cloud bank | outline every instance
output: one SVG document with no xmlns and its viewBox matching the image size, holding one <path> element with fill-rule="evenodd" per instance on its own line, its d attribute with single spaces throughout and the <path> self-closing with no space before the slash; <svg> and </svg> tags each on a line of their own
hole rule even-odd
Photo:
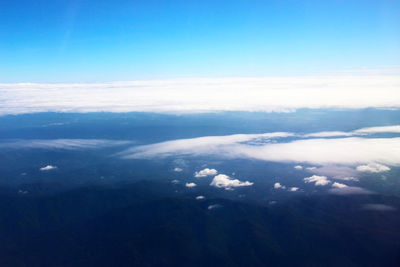
<svg viewBox="0 0 400 267">
<path fill-rule="evenodd" d="M 149 112 L 177 112 L 244 111 L 286 112 L 301 108 L 387 108 L 400 107 L 400 75 L 348 75 L 344 75 L 284 77 L 251 78 L 199 79 L 180 79 L 83 84 L 40 84 L 30 83 L 0 84 L 0 115 L 42 112 L 128 112 L 132 111 Z"/>
<path fill-rule="evenodd" d="M 254 145 L 243 143 L 244 142 L 258 137 L 261 135 L 230 135 L 232 136 L 204 137 L 170 141 L 148 145 L 134 147 L 119 154 L 122 158 L 144 158 L 165 157 L 178 155 L 195 156 L 212 155 L 224 158 L 247 158 L 267 161 L 280 162 L 289 162 L 304 163 L 322 165 L 353 165 L 377 163 L 386 165 L 395 166 L 400 165 L 400 137 L 386 138 L 367 138 L 353 137 L 329 139 L 305 139 L 282 143 L 266 143 L 262 145 Z"/>
</svg>

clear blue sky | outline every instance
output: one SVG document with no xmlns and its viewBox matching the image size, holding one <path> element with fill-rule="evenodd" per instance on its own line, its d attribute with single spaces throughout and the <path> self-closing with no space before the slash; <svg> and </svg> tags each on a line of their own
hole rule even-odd
<svg viewBox="0 0 400 267">
<path fill-rule="evenodd" d="M 288 75 L 311 72 L 366 68 L 378 68 L 400 64 L 400 1 L 350 1 L 330 1 L 326 0 L 306 1 L 251 1 L 215 0 L 189 1 L 152 1 L 54 0 L 0 0 L 0 82 L 85 82 L 188 77 L 215 77 Z"/>
</svg>

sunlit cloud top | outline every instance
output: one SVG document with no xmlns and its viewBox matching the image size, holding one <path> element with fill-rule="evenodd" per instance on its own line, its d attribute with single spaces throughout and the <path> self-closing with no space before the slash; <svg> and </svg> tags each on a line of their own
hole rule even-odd
<svg viewBox="0 0 400 267">
<path fill-rule="evenodd" d="M 162 80 L 82 84 L 34 84 L 30 83 L 8 84 L 0 84 L 0 115 L 42 112 L 128 112 L 132 111 L 149 112 L 170 112 L 177 113 L 198 112 L 231 111 L 289 112 L 301 108 L 400 108 L 400 76 L 392 75 L 374 75 L 370 76 L 358 75 L 335 75 L 326 76 L 282 77 L 258 78 L 195 79 Z"/>
</svg>

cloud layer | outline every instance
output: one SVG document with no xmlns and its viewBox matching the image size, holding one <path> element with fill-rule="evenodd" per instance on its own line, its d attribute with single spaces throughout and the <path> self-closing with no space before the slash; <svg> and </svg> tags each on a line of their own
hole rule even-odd
<svg viewBox="0 0 400 267">
<path fill-rule="evenodd" d="M 375 75 L 346 75 L 283 77 L 255 78 L 197 79 L 186 79 L 143 81 L 82 84 L 37 84 L 29 83 L 7 84 L 0 84 L 0 115 L 41 112 L 96 112 L 100 111 L 117 112 L 139 111 L 150 112 L 179 112 L 236 111 L 247 111 L 286 112 L 301 108 L 367 108 L 400 107 L 400 77 L 396 75 Z"/>
<path fill-rule="evenodd" d="M 320 165 L 347 165 L 372 164 L 381 164 L 393 166 L 400 165 L 400 137 L 386 138 L 366 138 L 356 137 L 334 138 L 311 138 L 296 140 L 290 142 L 276 143 L 268 142 L 268 140 L 261 144 L 253 145 L 249 141 L 262 138 L 276 138 L 280 137 L 293 136 L 293 134 L 287 133 L 273 133 L 271 134 L 257 134 L 203 137 L 197 138 L 176 140 L 148 145 L 134 147 L 125 151 L 119 155 L 125 158 L 145 158 L 164 157 L 178 155 L 187 155 L 191 156 L 208 155 L 212 155 L 225 158 L 248 158 L 268 161 L 306 163 Z"/>
</svg>

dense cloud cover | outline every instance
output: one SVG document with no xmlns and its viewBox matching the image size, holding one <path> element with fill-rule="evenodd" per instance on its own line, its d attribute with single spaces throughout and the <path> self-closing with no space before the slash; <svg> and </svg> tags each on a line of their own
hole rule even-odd
<svg viewBox="0 0 400 267">
<path fill-rule="evenodd" d="M 146 112 L 177 112 L 175 113 L 218 111 L 251 111 L 286 112 L 301 108 L 387 108 L 400 107 L 400 96 L 397 91 L 400 86 L 400 77 L 396 75 L 332 75 L 330 76 L 310 76 L 288 77 L 203 79 L 180 79 L 82 84 L 36 84 L 32 83 L 0 84 L 0 115 L 42 112 L 98 112 L 102 111 L 115 112 L 141 111 Z"/>
</svg>

